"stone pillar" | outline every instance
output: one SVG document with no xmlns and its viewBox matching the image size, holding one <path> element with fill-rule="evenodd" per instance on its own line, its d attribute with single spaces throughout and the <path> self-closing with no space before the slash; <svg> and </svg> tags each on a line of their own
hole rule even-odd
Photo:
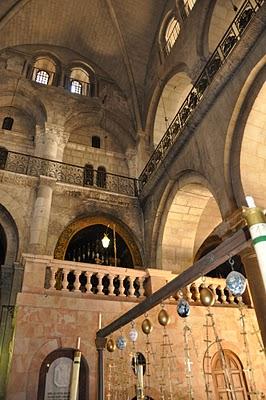
<svg viewBox="0 0 266 400">
<path fill-rule="evenodd" d="M 248 248 L 241 253 L 241 259 L 244 265 L 254 306 L 264 346 L 266 349 L 266 323 L 265 312 L 266 296 L 264 284 L 262 274 L 258 264 L 257 258 L 255 252 L 252 248 Z"/>
<path fill-rule="evenodd" d="M 57 154 L 56 157 L 58 161 L 62 161 L 63 159 L 64 150 L 67 143 L 69 139 L 69 132 L 63 131 L 61 131 L 58 140 Z"/>
<path fill-rule="evenodd" d="M 129 171 L 129 176 L 132 177 L 136 177 L 137 175 L 137 163 L 136 154 L 136 150 L 132 149 L 128 149 L 126 152 L 126 161 L 128 165 Z"/>
<path fill-rule="evenodd" d="M 46 124 L 45 127 L 36 126 L 35 147 L 35 156 L 47 159 L 53 160 L 57 160 L 58 145 L 60 142 L 61 138 L 64 134 L 64 127 L 53 124 Z"/>
<path fill-rule="evenodd" d="M 36 199 L 34 207 L 30 232 L 29 251 L 38 254 L 44 254 L 46 246 L 51 206 L 53 189 L 55 185 L 56 179 L 44 176 L 40 176 Z"/>
</svg>

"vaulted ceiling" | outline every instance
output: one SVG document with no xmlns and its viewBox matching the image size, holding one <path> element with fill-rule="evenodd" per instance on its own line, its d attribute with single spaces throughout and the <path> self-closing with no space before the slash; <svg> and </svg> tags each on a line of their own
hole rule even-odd
<svg viewBox="0 0 266 400">
<path fill-rule="evenodd" d="M 88 62 L 94 63 L 103 69 L 113 80 L 117 82 L 126 95 L 131 96 L 135 104 L 141 104 L 148 61 L 159 27 L 163 15 L 167 0 L 58 0 L 5 0 L 0 3 L 0 50 L 8 47 L 31 44 L 44 45 L 53 45 L 67 48 L 73 50 L 87 58 Z"/>
</svg>

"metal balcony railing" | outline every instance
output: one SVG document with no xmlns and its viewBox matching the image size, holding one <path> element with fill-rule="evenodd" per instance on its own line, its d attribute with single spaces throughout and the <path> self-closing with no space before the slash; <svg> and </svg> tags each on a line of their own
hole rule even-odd
<svg viewBox="0 0 266 400">
<path fill-rule="evenodd" d="M 197 106 L 203 97 L 205 91 L 211 83 L 217 73 L 225 62 L 229 55 L 241 38 L 243 34 L 253 17 L 263 4 L 265 0 L 246 0 L 236 15 L 234 20 L 229 27 L 198 78 L 189 93 L 161 140 L 148 161 L 139 178 L 139 189 L 141 191 L 150 178 L 159 167 L 166 156 L 173 143 L 177 141 L 191 116 L 194 112 Z"/>
<path fill-rule="evenodd" d="M 134 197 L 138 196 L 138 183 L 137 179 L 105 172 L 103 169 L 93 170 L 90 165 L 82 167 L 32 156 L 15 152 L 9 151 L 4 148 L 0 148 L 0 169 L 25 175 L 38 177 L 41 175 L 52 177 L 63 183 L 86 187 L 92 187 L 103 190 Z"/>
</svg>

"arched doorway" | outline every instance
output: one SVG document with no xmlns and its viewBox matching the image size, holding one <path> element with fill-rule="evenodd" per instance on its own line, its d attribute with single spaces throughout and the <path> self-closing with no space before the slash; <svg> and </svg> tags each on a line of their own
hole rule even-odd
<svg viewBox="0 0 266 400">
<path fill-rule="evenodd" d="M 237 356 L 230 350 L 225 349 L 221 352 L 216 352 L 212 359 L 212 375 L 214 387 L 215 397 L 218 400 L 247 400 L 249 399 L 246 381 L 243 369 L 241 362 Z"/>
<path fill-rule="evenodd" d="M 76 220 L 71 223 L 64 229 L 57 242 L 54 253 L 55 259 L 67 260 L 104 265 L 115 265 L 114 258 L 115 252 L 114 239 L 116 239 L 116 254 L 117 266 L 129 268 L 136 267 L 141 267 L 143 263 L 137 240 L 129 229 L 120 222 L 116 222 L 106 217 L 91 216 Z M 106 252 L 102 245 L 102 240 L 106 233 L 110 240 L 108 248 L 108 252 Z"/>
<path fill-rule="evenodd" d="M 74 349 L 58 349 L 49 354 L 43 361 L 40 369 L 38 389 L 38 400 L 42 400 L 65 399 L 69 398 L 69 394 L 72 365 L 74 357 Z M 86 361 L 82 355 L 80 366 L 79 383 L 78 396 L 77 400 L 89 400 L 89 369 Z"/>
<path fill-rule="evenodd" d="M 220 211 L 217 202 L 208 188 L 199 183 L 188 183 L 181 187 L 182 181 L 180 179 L 180 185 L 177 190 L 174 187 L 168 202 L 168 207 L 164 207 L 165 211 L 165 218 L 161 227 L 161 232 L 158 243 L 157 258 L 157 265 L 162 266 L 162 269 L 169 270 L 176 273 L 180 273 L 193 264 L 195 254 L 201 245 L 214 229 L 222 220 Z M 200 179 L 195 177 L 195 181 Z"/>
<path fill-rule="evenodd" d="M 120 267 L 133 268 L 133 260 L 129 249 L 126 243 L 120 235 L 115 229 L 110 229 L 109 227 L 102 224 L 95 224 L 80 230 L 73 236 L 68 245 L 65 256 L 66 260 L 82 262 L 105 265 L 115 265 Z M 102 240 L 106 234 L 110 242 L 106 248 L 102 245 Z"/>
</svg>

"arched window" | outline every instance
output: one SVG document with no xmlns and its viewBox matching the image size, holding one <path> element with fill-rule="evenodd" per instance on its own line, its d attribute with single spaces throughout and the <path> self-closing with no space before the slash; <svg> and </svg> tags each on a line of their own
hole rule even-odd
<svg viewBox="0 0 266 400">
<path fill-rule="evenodd" d="M 70 89 L 71 93 L 81 94 L 82 92 L 82 84 L 77 80 L 72 80 L 71 83 Z"/>
<path fill-rule="evenodd" d="M 92 136 L 92 147 L 99 148 L 100 148 L 100 137 L 96 136 Z"/>
<path fill-rule="evenodd" d="M 31 79 L 32 77 L 32 80 L 38 83 L 45 85 L 50 85 L 55 84 L 56 70 L 56 65 L 54 61 L 47 57 L 38 57 L 35 61 L 33 65 Z"/>
<path fill-rule="evenodd" d="M 12 126 L 13 126 L 14 119 L 10 117 L 5 117 L 3 121 L 2 128 L 3 129 L 8 130 L 12 130 Z"/>
<path fill-rule="evenodd" d="M 213 356 L 211 365 L 212 367 L 212 374 L 215 393 L 217 399 L 228 399 L 227 394 L 230 389 L 233 393 L 235 398 L 239 400 L 248 400 L 247 388 L 246 381 L 241 362 L 237 356 L 229 350 L 225 349 L 222 352 L 220 351 Z"/>
<path fill-rule="evenodd" d="M 86 164 L 84 168 L 84 184 L 85 186 L 90 185 L 88 186 L 93 186 L 94 179 L 93 166 L 89 164 Z"/>
<path fill-rule="evenodd" d="M 88 95 L 90 92 L 90 77 L 89 75 L 84 69 L 80 68 L 72 68 L 70 72 L 70 76 L 67 79 L 67 86 L 71 93 L 74 93 L 82 95 Z"/>
<path fill-rule="evenodd" d="M 183 0 L 184 2 L 184 8 L 187 15 L 189 15 L 190 12 L 194 6 L 197 0 Z"/>
<path fill-rule="evenodd" d="M 45 84 L 43 85 L 48 85 L 49 80 L 50 76 L 47 72 L 43 70 L 39 70 L 36 74 L 35 82 L 36 81 L 38 83 Z"/>
<path fill-rule="evenodd" d="M 180 31 L 180 25 L 176 17 L 172 17 L 168 23 L 165 31 L 165 35 L 164 37 L 166 45 L 165 46 L 165 50 L 167 55 L 169 54 L 177 39 L 179 35 Z"/>
<path fill-rule="evenodd" d="M 106 186 L 106 171 L 105 167 L 100 166 L 99 168 L 98 166 L 97 172 L 97 176 L 96 183 L 98 187 L 100 187 L 105 188 Z"/>
<path fill-rule="evenodd" d="M 2 147 L 0 147 L 0 169 L 4 169 L 5 167 L 8 154 L 8 150 L 6 148 Z"/>
</svg>

